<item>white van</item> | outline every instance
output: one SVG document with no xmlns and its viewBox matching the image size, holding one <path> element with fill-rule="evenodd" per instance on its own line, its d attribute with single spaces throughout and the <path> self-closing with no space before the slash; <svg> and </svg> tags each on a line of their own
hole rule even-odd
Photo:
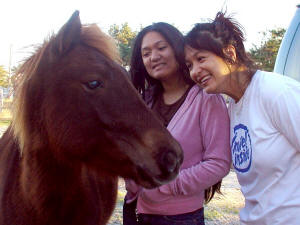
<svg viewBox="0 0 300 225">
<path fill-rule="evenodd" d="M 274 72 L 285 75 L 289 76 L 299 81 L 300 81 L 300 5 L 297 5 L 297 9 L 295 14 L 285 34 L 279 49 L 274 68 Z"/>
</svg>

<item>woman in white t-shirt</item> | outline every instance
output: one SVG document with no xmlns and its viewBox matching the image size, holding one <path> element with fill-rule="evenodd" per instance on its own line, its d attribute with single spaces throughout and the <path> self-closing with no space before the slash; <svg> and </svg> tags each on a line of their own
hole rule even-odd
<svg viewBox="0 0 300 225">
<path fill-rule="evenodd" d="M 240 24 L 220 11 L 212 22 L 196 24 L 192 30 L 185 37 L 185 45 L 186 63 L 190 71 L 191 78 L 196 82 L 208 93 L 221 93 L 229 95 L 229 112 L 231 121 L 230 132 L 232 160 L 245 200 L 245 206 L 240 213 L 241 225 L 300 225 L 300 133 L 298 129 L 300 125 L 300 83 L 290 78 L 274 73 L 257 70 L 245 50 L 243 42 L 244 38 Z"/>
</svg>

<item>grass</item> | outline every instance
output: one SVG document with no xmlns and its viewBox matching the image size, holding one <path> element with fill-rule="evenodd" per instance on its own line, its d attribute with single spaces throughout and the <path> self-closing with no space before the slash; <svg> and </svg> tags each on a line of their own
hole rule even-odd
<svg viewBox="0 0 300 225">
<path fill-rule="evenodd" d="M 8 127 L 10 124 L 12 122 L 10 120 L 2 120 L 0 119 L 0 127 L 3 127 L 4 126 L 4 127 Z M 1 117 L 0 117 L 1 118 Z"/>
<path fill-rule="evenodd" d="M 214 197 L 205 207 L 205 212 L 204 210 L 207 225 L 220 225 L 218 224 L 227 225 L 239 225 L 239 213 L 240 209 L 244 207 L 244 198 L 241 193 L 239 186 L 237 182 L 236 177 L 234 172 L 230 172 L 230 174 L 226 177 L 223 180 L 221 191 L 222 191 L 222 195 L 216 193 Z"/>
<path fill-rule="evenodd" d="M 123 205 L 124 201 L 124 198 L 126 193 L 123 191 L 118 190 L 117 203 L 117 204 L 122 205 Z"/>
<path fill-rule="evenodd" d="M 0 118 L 9 118 L 9 120 L 12 116 L 11 111 L 8 109 L 3 109 L 0 113 Z"/>
<path fill-rule="evenodd" d="M 121 225 L 123 220 L 123 216 L 122 211 L 123 207 L 124 199 L 126 192 L 124 188 L 124 184 L 122 181 L 118 183 L 120 188 L 119 188 L 118 193 L 116 205 L 113 216 L 111 217 L 109 222 L 108 225 Z"/>
<path fill-rule="evenodd" d="M 0 113 L 0 126 L 9 126 L 11 122 L 12 117 L 11 110 L 6 107 L 9 107 L 11 105 L 12 101 L 11 99 L 4 99 L 3 102 L 3 108 Z"/>
<path fill-rule="evenodd" d="M 209 221 L 214 221 L 218 220 L 221 221 L 231 219 L 238 221 L 240 208 L 241 209 L 244 205 L 244 203 L 243 198 L 239 190 L 234 188 L 229 189 L 227 188 L 222 190 L 223 194 L 223 195 L 216 194 L 216 195 L 212 200 L 212 201 L 205 206 L 205 218 Z"/>
<path fill-rule="evenodd" d="M 211 221 L 222 218 L 222 214 L 219 214 L 221 213 L 217 210 L 213 209 L 207 210 L 206 208 L 205 213 L 205 217 L 206 219 Z"/>
</svg>

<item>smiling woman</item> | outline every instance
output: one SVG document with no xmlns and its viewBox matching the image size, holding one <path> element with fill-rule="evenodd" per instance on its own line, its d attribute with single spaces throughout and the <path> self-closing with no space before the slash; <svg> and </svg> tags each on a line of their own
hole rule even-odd
<svg viewBox="0 0 300 225">
<path fill-rule="evenodd" d="M 204 50 L 197 50 L 189 46 L 186 46 L 186 64 L 189 69 L 191 78 L 196 82 L 201 85 L 202 88 L 208 93 L 214 93 L 218 92 L 222 93 L 223 90 L 222 85 L 230 72 L 230 66 L 224 62 L 222 58 L 208 51 Z"/>
<path fill-rule="evenodd" d="M 232 159 L 242 191 L 245 197 L 245 206 L 240 213 L 241 225 L 274 224 L 299 224 L 300 198 L 300 183 L 298 178 L 300 173 L 300 135 L 298 127 L 300 123 L 300 83 L 290 78 L 274 73 L 256 70 L 251 59 L 247 55 L 244 46 L 244 38 L 242 29 L 238 22 L 219 11 L 212 22 L 196 24 L 192 30 L 185 36 L 186 50 L 186 62 L 190 70 L 191 78 L 201 86 L 206 92 L 218 94 L 223 93 L 229 95 L 230 134 Z"/>
<path fill-rule="evenodd" d="M 178 68 L 178 64 L 175 57 L 172 47 L 170 45 L 160 33 L 156 32 L 148 32 L 144 37 L 141 48 L 141 52 L 144 65 L 148 74 L 151 74 L 151 77 L 158 80 L 167 80 L 171 76 L 177 73 Z M 169 101 L 172 103 L 172 100 Z"/>
<path fill-rule="evenodd" d="M 184 61 L 184 53 L 183 36 L 176 28 L 166 23 L 159 22 L 144 28 L 137 36 L 133 49 L 130 71 L 134 85 L 157 116 L 183 148 L 184 160 L 177 178 L 172 182 L 150 190 L 141 187 L 131 180 L 126 181 L 127 194 L 124 203 L 124 225 L 132 225 L 137 223 L 142 225 L 151 224 L 159 225 L 178 224 L 200 225 L 204 224 L 203 204 L 211 199 L 216 191 L 220 190 L 221 179 L 229 172 L 230 164 L 229 139 L 229 120 L 225 103 L 222 97 L 218 95 L 208 95 L 196 85 L 192 81 L 189 77 L 188 70 Z"/>
</svg>

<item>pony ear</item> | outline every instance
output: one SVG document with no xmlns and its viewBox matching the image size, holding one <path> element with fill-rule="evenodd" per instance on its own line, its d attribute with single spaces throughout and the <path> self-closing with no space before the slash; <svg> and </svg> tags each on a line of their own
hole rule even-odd
<svg viewBox="0 0 300 225">
<path fill-rule="evenodd" d="M 67 22 L 59 31 L 54 40 L 54 42 L 52 46 L 52 54 L 54 54 L 54 56 L 58 57 L 65 54 L 68 50 L 70 50 L 72 46 L 80 41 L 81 23 L 79 16 L 79 11 L 75 11 Z"/>
</svg>

